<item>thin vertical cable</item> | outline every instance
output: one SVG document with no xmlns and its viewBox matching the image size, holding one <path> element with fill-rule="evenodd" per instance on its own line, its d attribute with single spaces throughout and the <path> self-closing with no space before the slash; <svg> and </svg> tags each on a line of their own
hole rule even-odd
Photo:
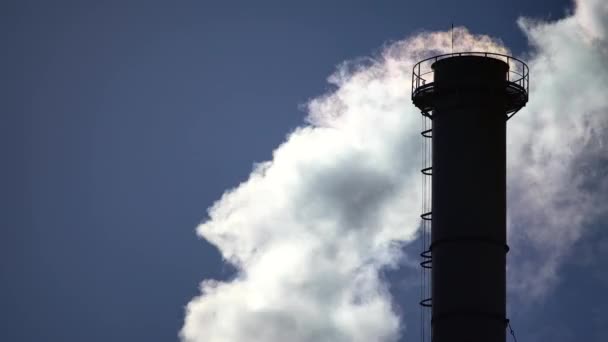
<svg viewBox="0 0 608 342">
<path fill-rule="evenodd" d="M 423 174 L 422 176 L 424 180 L 424 194 L 423 198 L 424 204 L 424 213 L 428 212 L 427 201 L 428 190 L 427 181 L 427 177 Z M 424 285 L 423 292 L 423 300 L 427 299 L 427 270 L 422 266 L 423 272 L 423 281 Z M 425 219 L 423 230 L 423 253 L 425 253 L 427 243 L 426 239 L 427 231 L 427 222 Z M 425 170 L 428 164 L 427 157 L 427 141 L 423 137 L 424 143 L 424 163 L 423 167 Z M 423 322 L 424 326 L 423 337 L 423 341 L 426 340 L 426 326 L 427 316 L 426 318 L 427 311 L 424 307 L 424 320 Z M 424 130 L 428 129 L 427 128 L 427 122 L 426 117 L 423 118 L 424 124 Z"/>
<path fill-rule="evenodd" d="M 427 202 L 428 190 L 428 181 L 426 175 L 423 174 L 424 184 L 425 187 L 423 201 L 424 199 L 424 213 L 428 212 Z M 427 243 L 426 239 L 427 231 L 427 222 L 425 219 L 424 223 L 423 234 L 423 254 L 426 250 Z M 427 271 L 423 266 L 424 289 L 423 300 L 427 298 Z M 428 165 L 427 152 L 427 142 L 424 138 L 424 163 L 423 167 L 425 170 Z M 424 314 L 424 322 L 423 320 L 424 327 L 423 336 L 423 341 L 426 340 L 426 330 L 427 312 L 425 307 Z M 427 122 L 426 117 L 423 118 L 424 124 L 424 129 L 427 130 Z"/>
<path fill-rule="evenodd" d="M 431 195 L 431 178 L 427 176 L 427 195 L 426 199 L 427 203 L 427 212 L 431 211 L 430 199 Z M 427 279 L 426 283 L 427 285 L 427 289 L 426 298 L 431 298 L 430 290 L 431 284 L 430 273 L 430 269 L 425 269 Z M 427 168 L 431 167 L 430 144 L 428 140 L 429 139 L 425 139 L 426 143 L 427 155 Z M 430 222 L 427 222 L 426 233 L 426 249 L 428 254 L 428 249 L 430 242 L 429 232 L 430 228 Z M 430 324 L 430 319 L 428 316 L 425 326 L 427 329 L 427 336 L 431 337 L 430 336 L 430 330 L 429 332 Z M 425 121 L 427 125 L 426 129 L 428 130 L 430 125 L 429 119 L 425 116 Z M 427 311 L 427 315 L 430 316 L 430 312 Z"/>
<path fill-rule="evenodd" d="M 424 313 L 425 309 L 421 304 L 420 309 L 420 335 L 422 342 L 425 342 L 424 335 L 425 330 L 424 321 Z M 421 173 L 421 213 L 424 214 L 425 212 L 425 207 L 424 190 L 425 192 L 424 180 L 425 176 Z M 425 220 L 421 218 L 421 224 L 420 249 L 422 254 L 424 252 L 425 244 L 424 240 L 425 230 Z M 420 267 L 420 301 L 422 302 L 424 299 L 424 278 L 425 276 L 423 267 Z M 425 167 L 424 159 L 425 141 L 424 136 L 421 142 L 421 152 L 420 161 L 423 169 Z M 421 128 L 423 132 L 425 128 L 425 123 L 424 121 L 425 117 L 421 115 Z"/>
<path fill-rule="evenodd" d="M 428 182 L 426 175 L 424 173 L 422 174 L 424 185 L 424 189 L 423 198 L 424 206 L 423 211 L 424 213 L 428 212 L 427 202 L 428 190 L 427 182 Z M 423 296 L 422 300 L 425 300 L 427 297 L 427 275 L 426 277 L 427 270 L 422 266 L 423 274 Z M 423 225 L 423 244 L 422 253 L 426 252 L 426 247 L 427 243 L 426 239 L 427 227 L 427 222 L 428 221 L 424 220 Z M 426 326 L 427 316 L 427 312 L 426 308 L 423 308 L 424 312 L 423 316 L 423 341 L 427 341 Z M 426 139 L 423 139 L 424 149 L 424 157 L 423 170 L 427 167 L 428 163 L 427 156 L 427 143 Z M 424 130 L 428 129 L 427 128 L 427 122 L 426 117 L 423 117 Z"/>
</svg>

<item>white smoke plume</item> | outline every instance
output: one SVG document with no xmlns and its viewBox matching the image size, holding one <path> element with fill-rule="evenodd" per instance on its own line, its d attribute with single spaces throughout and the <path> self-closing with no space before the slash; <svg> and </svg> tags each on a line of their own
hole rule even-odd
<svg viewBox="0 0 608 342">
<path fill-rule="evenodd" d="M 608 3 L 602 0 L 577 1 L 577 10 L 574 15 L 553 23 L 534 22 L 528 19 L 520 19 L 520 25 L 528 37 L 533 49 L 529 64 L 532 74 L 531 99 L 526 109 L 509 123 L 508 146 L 510 235 L 514 246 L 510 270 L 510 284 L 518 294 L 542 299 L 558 279 L 559 264 L 570 254 L 572 245 L 582 236 L 586 228 L 608 209 L 606 202 L 608 191 L 608 142 L 605 137 L 608 130 L 608 24 Z"/>
<path fill-rule="evenodd" d="M 198 227 L 197 233 L 218 247 L 226 261 L 237 267 L 237 277 L 228 281 L 207 280 L 201 284 L 201 295 L 189 302 L 180 339 L 190 342 L 303 341 L 398 341 L 408 324 L 401 322 L 379 272 L 386 267 L 395 267 L 403 258 L 401 246 L 416 239 L 420 208 L 420 114 L 410 101 L 411 68 L 417 60 L 452 50 L 450 32 L 424 33 L 390 45 L 377 57 L 342 64 L 329 80 L 336 90 L 309 102 L 307 124 L 295 130 L 274 152 L 272 160 L 256 165 L 248 180 L 226 193 L 209 210 L 209 219 Z M 513 290 L 540 298 L 556 281 L 560 263 L 574 242 L 583 234 L 585 225 L 603 208 L 596 200 L 607 184 L 591 162 L 608 151 L 601 135 L 606 127 L 608 103 L 603 92 L 607 89 L 606 16 L 608 12 L 600 1 L 578 1 L 578 10 L 572 16 L 553 23 L 520 21 L 532 44 L 533 52 L 527 59 L 531 68 L 531 99 L 527 107 L 509 122 L 509 206 L 511 243 L 514 251 L 523 246 L 531 253 L 513 253 L 509 272 L 518 283 Z M 457 50 L 509 53 L 499 41 L 457 27 L 454 34 Z"/>
</svg>

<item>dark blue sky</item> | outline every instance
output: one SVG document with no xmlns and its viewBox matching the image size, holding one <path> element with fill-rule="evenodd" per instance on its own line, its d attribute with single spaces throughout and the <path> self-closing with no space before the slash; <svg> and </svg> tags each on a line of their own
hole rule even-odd
<svg viewBox="0 0 608 342">
<path fill-rule="evenodd" d="M 229 277 L 231 270 L 222 264 L 216 249 L 196 237 L 194 227 L 205 218 L 206 210 L 225 190 L 246 179 L 254 162 L 266 160 L 291 129 L 303 122 L 304 113 L 297 106 L 327 90 L 326 78 L 341 61 L 377 52 L 385 42 L 402 38 L 423 30 L 448 29 L 452 21 L 479 33 L 500 37 L 516 54 L 527 50 L 527 42 L 515 23 L 519 15 L 548 19 L 562 17 L 572 5 L 567 1 L 351 1 L 249 1 L 72 1 L 5 1 L 0 4 L 3 49 L 2 68 L 2 230 L 0 234 L 0 341 L 175 341 L 183 320 L 183 307 L 196 293 L 201 279 Z M 587 307 L 572 297 L 583 291 L 595 291 L 608 283 L 601 275 L 596 282 L 570 284 L 568 279 L 557 291 L 568 301 L 547 300 L 547 312 L 532 312 L 530 322 L 521 322 L 522 330 L 551 324 Z M 575 274 L 595 265 L 571 263 L 566 270 Z M 578 329 L 594 334 L 588 320 L 574 320 Z M 597 244 L 597 238 L 580 243 Z M 580 335 L 562 341 L 582 340 Z"/>
</svg>

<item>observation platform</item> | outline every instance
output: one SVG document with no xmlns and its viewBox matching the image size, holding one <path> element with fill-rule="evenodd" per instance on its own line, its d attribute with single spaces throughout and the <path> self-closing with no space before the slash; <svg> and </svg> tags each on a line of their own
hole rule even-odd
<svg viewBox="0 0 608 342">
<path fill-rule="evenodd" d="M 498 89 L 475 89 L 481 93 L 485 91 L 491 91 L 505 97 L 505 114 L 507 120 L 528 103 L 529 85 L 529 68 L 522 60 L 506 55 L 487 52 L 459 52 L 435 56 L 421 61 L 413 67 L 412 80 L 412 92 L 411 97 L 413 102 L 421 111 L 423 115 L 432 118 L 432 112 L 435 108 L 437 94 L 446 92 L 446 89 L 437 89 L 435 78 L 435 70 L 445 64 L 461 63 L 464 65 L 472 63 L 487 64 L 502 64 L 505 68 L 504 88 Z M 476 76 L 466 74 L 466 68 L 462 68 L 462 72 L 452 76 L 457 77 L 460 85 L 465 84 L 470 80 L 473 87 L 476 80 L 468 79 Z"/>
</svg>

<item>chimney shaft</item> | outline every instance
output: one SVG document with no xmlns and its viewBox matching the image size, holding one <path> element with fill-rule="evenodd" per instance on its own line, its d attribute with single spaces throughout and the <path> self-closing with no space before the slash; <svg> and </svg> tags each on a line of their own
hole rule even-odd
<svg viewBox="0 0 608 342">
<path fill-rule="evenodd" d="M 509 64 L 496 58 L 474 55 L 456 55 L 448 58 L 438 59 L 431 66 L 434 76 L 433 82 L 414 88 L 413 101 L 432 121 L 432 216 L 430 253 L 432 260 L 432 308 L 431 329 L 433 342 L 504 342 L 506 337 L 506 255 L 508 248 L 506 241 L 506 122 L 509 114 L 524 106 L 527 99 L 527 87 L 513 87 L 509 79 Z"/>
</svg>

